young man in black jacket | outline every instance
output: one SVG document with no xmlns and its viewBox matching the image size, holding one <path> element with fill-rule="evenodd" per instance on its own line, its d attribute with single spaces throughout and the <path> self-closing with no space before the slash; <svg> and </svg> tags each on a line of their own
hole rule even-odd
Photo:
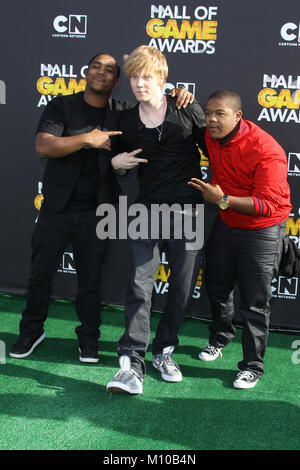
<svg viewBox="0 0 300 470">
<path fill-rule="evenodd" d="M 142 394 L 142 384 L 145 374 L 145 357 L 150 337 L 150 320 L 151 300 L 155 279 L 155 273 L 159 264 L 159 252 L 163 245 L 167 248 L 170 271 L 168 295 L 164 311 L 161 317 L 152 346 L 153 358 L 153 366 L 159 370 L 163 379 L 170 382 L 178 382 L 182 380 L 182 375 L 179 367 L 173 359 L 172 354 L 178 343 L 178 333 L 184 317 L 188 313 L 196 280 L 199 273 L 202 254 L 202 243 L 190 243 L 185 230 L 180 234 L 181 225 L 176 223 L 176 216 L 187 212 L 186 207 L 190 208 L 192 215 L 183 217 L 185 223 L 188 217 L 196 224 L 200 220 L 195 217 L 198 207 L 203 205 L 202 195 L 188 185 L 189 177 L 196 173 L 201 178 L 200 158 L 196 143 L 196 131 L 205 124 L 204 114 L 199 104 L 195 102 L 179 110 L 168 96 L 163 95 L 162 89 L 167 77 L 168 69 L 165 57 L 159 50 L 148 46 L 140 46 L 126 59 L 125 70 L 138 103 L 135 107 L 123 113 L 120 120 L 120 128 L 123 133 L 122 138 L 126 143 L 129 150 L 141 148 L 143 157 L 148 161 L 139 164 L 138 170 L 139 192 L 137 199 L 146 218 L 141 225 L 148 228 L 148 236 L 130 240 L 131 264 L 127 297 L 125 303 L 125 331 L 118 343 L 118 350 L 120 369 L 106 388 L 111 392 L 119 391 L 134 394 Z M 114 158 L 115 169 L 123 168 L 122 164 L 126 154 L 120 154 Z M 153 220 L 159 218 L 159 212 L 164 207 L 166 209 L 157 227 L 153 231 Z M 202 229 L 196 226 L 199 238 Z"/>
</svg>

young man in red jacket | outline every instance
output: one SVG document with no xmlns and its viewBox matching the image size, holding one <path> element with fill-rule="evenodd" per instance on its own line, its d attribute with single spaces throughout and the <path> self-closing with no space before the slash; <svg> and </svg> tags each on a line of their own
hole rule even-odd
<svg viewBox="0 0 300 470">
<path fill-rule="evenodd" d="M 291 210 L 290 189 L 287 180 L 287 159 L 283 149 L 272 137 L 253 123 L 242 118 L 241 99 L 235 92 L 224 90 L 211 94 L 206 107 L 206 127 L 204 138 L 211 165 L 213 176 L 211 184 L 193 178 L 189 183 L 201 191 L 205 200 L 220 207 L 207 243 L 206 256 L 206 285 L 212 311 L 212 321 L 209 343 L 199 355 L 199 359 L 208 361 L 215 360 L 221 355 L 221 350 L 235 337 L 235 329 L 233 323 L 233 296 L 236 282 L 239 288 L 239 312 L 243 320 L 243 333 L 242 337 L 243 359 L 238 365 L 240 370 L 233 384 L 235 388 L 253 388 L 263 373 L 264 369 L 264 357 L 267 344 L 270 313 L 271 282 L 278 269 L 282 248 L 282 239 L 286 233 L 285 222 Z"/>
</svg>

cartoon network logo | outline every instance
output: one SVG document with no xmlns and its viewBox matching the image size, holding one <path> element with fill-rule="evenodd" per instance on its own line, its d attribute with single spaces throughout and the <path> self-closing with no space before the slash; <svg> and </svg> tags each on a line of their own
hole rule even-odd
<svg viewBox="0 0 300 470">
<path fill-rule="evenodd" d="M 87 15 L 74 15 L 70 14 L 68 17 L 61 15 L 54 18 L 53 24 L 54 30 L 57 32 L 52 34 L 52 37 L 75 38 L 85 38 L 87 33 Z"/>
<path fill-rule="evenodd" d="M 272 296 L 276 298 L 282 298 L 291 300 L 295 300 L 297 296 L 298 290 L 298 279 L 299 278 L 295 277 L 289 279 L 281 276 L 279 276 L 278 279 L 274 278 L 272 282 Z"/>
<path fill-rule="evenodd" d="M 279 46 L 300 46 L 300 22 L 296 24 L 292 22 L 289 22 L 284 24 L 281 28 L 280 33 L 282 38 L 284 42 L 279 42 Z"/>
<path fill-rule="evenodd" d="M 76 270 L 74 260 L 74 256 L 72 252 L 64 252 L 62 257 L 62 261 L 57 271 L 61 273 L 72 274 L 76 274 Z"/>
<path fill-rule="evenodd" d="M 177 81 L 176 86 L 174 84 L 170 83 L 165 83 L 163 90 L 164 93 L 168 93 L 169 92 L 176 87 L 176 88 L 180 87 L 184 87 L 185 88 L 194 95 L 195 95 L 195 83 L 185 82 L 178 82 Z"/>
<path fill-rule="evenodd" d="M 289 153 L 288 156 L 288 175 L 291 176 L 300 176 L 300 153 Z"/>
<path fill-rule="evenodd" d="M 6 85 L 4 81 L 0 80 L 0 104 L 6 104 Z"/>
</svg>

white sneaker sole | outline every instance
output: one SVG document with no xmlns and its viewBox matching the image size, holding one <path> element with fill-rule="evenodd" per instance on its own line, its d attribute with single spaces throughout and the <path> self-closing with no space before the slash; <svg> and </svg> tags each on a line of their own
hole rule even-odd
<svg viewBox="0 0 300 470">
<path fill-rule="evenodd" d="M 153 361 L 152 363 L 154 368 L 155 368 L 161 372 L 161 375 L 162 379 L 168 382 L 173 382 L 173 383 L 177 382 L 181 382 L 183 378 L 181 374 L 176 377 L 177 376 L 169 376 L 163 373 L 163 372 L 159 366 Z"/>
<path fill-rule="evenodd" d="M 212 356 L 200 353 L 198 357 L 199 357 L 200 360 L 209 362 L 212 361 L 216 360 L 219 356 L 220 358 L 220 354 L 219 354 L 216 356 L 212 357 Z"/>
<path fill-rule="evenodd" d="M 85 363 L 98 363 L 99 361 L 99 359 L 93 358 L 85 358 L 79 357 L 80 362 Z"/>
<path fill-rule="evenodd" d="M 234 388 L 239 389 L 251 389 L 255 387 L 258 381 L 258 378 L 255 382 L 249 383 L 242 381 L 234 381 L 233 384 Z"/>
<path fill-rule="evenodd" d="M 139 387 L 133 390 L 134 389 L 130 389 L 130 387 L 126 385 L 116 381 L 113 381 L 109 383 L 106 388 L 107 392 L 114 393 L 119 393 L 138 394 L 142 394 L 143 392 L 143 390 L 142 383 L 140 383 Z"/>
<path fill-rule="evenodd" d="M 99 362 L 99 358 L 86 358 L 79 356 L 79 358 L 80 362 L 87 363 L 97 363 Z M 81 354 L 81 351 L 79 347 L 79 351 Z"/>
<path fill-rule="evenodd" d="M 36 341 L 32 346 L 30 350 L 25 353 L 21 354 L 11 353 L 9 353 L 10 357 L 15 358 L 24 358 L 30 355 L 38 345 L 38 344 L 42 342 L 46 336 L 44 332 Z"/>
</svg>

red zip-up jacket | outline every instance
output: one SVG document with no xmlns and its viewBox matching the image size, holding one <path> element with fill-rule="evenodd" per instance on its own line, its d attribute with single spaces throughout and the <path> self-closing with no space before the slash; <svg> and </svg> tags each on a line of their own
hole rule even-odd
<svg viewBox="0 0 300 470">
<path fill-rule="evenodd" d="M 255 215 L 243 214 L 229 208 L 225 210 L 219 210 L 220 217 L 230 227 L 251 229 L 268 227 L 284 222 L 288 217 L 292 207 L 290 200 L 290 190 L 287 180 L 287 158 L 284 150 L 274 138 L 251 121 L 241 119 L 239 130 L 233 139 L 227 143 L 222 145 L 218 139 L 213 139 L 206 129 L 205 134 L 205 141 L 208 151 L 213 175 L 212 183 L 220 186 L 224 193 L 234 196 L 244 197 L 251 196 L 255 205 Z"/>
</svg>

